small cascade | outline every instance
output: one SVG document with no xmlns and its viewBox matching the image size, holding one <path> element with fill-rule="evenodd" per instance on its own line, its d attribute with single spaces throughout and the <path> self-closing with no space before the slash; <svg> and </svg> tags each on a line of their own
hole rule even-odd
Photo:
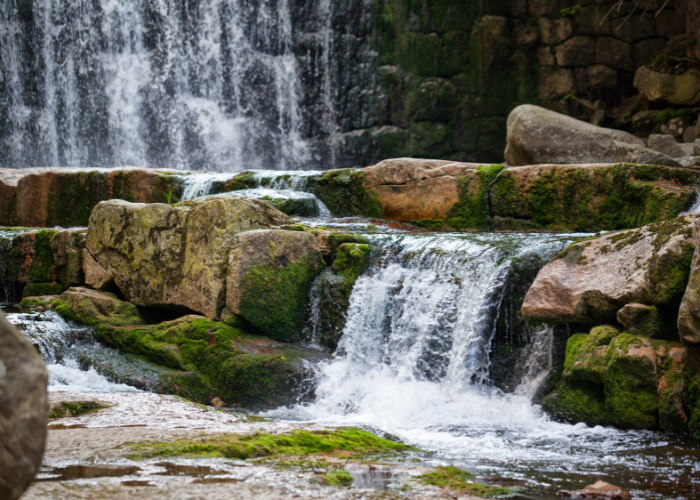
<svg viewBox="0 0 700 500">
<path fill-rule="evenodd" d="M 251 170 L 256 187 L 242 190 L 229 192 L 230 196 L 241 196 L 267 200 L 277 200 L 281 202 L 285 200 L 291 200 L 305 206 L 298 215 L 310 217 L 331 217 L 330 211 L 323 202 L 307 191 L 309 187 L 309 179 L 314 176 L 320 175 L 319 171 L 287 171 Z M 215 184 L 220 184 L 230 180 L 238 174 L 204 173 L 181 176 L 183 188 L 181 200 L 185 201 L 212 194 Z"/>
<path fill-rule="evenodd" d="M 49 391 L 90 392 L 113 393 L 151 391 L 157 387 L 158 379 L 158 370 L 153 366 L 134 357 L 125 356 L 114 349 L 103 346 L 96 341 L 92 328 L 66 321 L 52 310 L 40 313 L 9 313 L 6 318 L 21 331 L 39 351 L 49 371 Z"/>
<path fill-rule="evenodd" d="M 700 213 L 700 193 L 696 192 L 694 200 L 692 206 L 686 211 L 680 214 L 681 215 L 692 213 Z"/>
<path fill-rule="evenodd" d="M 186 201 L 211 194 L 214 183 L 218 181 L 225 182 L 229 180 L 237 174 L 204 173 L 181 176 L 183 189 L 181 197 L 181 201 Z"/>
<path fill-rule="evenodd" d="M 524 349 L 525 360 L 524 365 L 524 374 L 519 385 L 515 388 L 514 395 L 522 396 L 532 400 L 541 385 L 550 373 L 553 367 L 554 329 L 549 326 L 541 326 L 536 328 L 531 333 L 531 341 Z"/>
</svg>

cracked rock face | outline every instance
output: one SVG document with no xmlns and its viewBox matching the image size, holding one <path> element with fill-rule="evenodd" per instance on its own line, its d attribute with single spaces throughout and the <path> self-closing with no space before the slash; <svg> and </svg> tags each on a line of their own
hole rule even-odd
<svg viewBox="0 0 700 500">
<path fill-rule="evenodd" d="M 573 244 L 542 269 L 525 297 L 522 308 L 523 317 L 529 320 L 556 322 L 596 322 L 613 321 L 618 310 L 625 305 L 633 302 L 648 305 L 676 305 L 680 303 L 686 288 L 694 250 L 700 236 L 700 215 L 690 214 L 669 221 L 651 224 L 637 229 L 610 234 L 603 237 Z"/>
<path fill-rule="evenodd" d="M 99 203 L 91 215 L 87 238 L 86 248 L 104 270 L 112 277 L 119 289 L 129 301 L 141 306 L 185 308 L 203 314 L 211 319 L 217 319 L 224 305 L 226 274 L 229 248 L 234 236 L 240 232 L 266 228 L 288 222 L 288 217 L 264 201 L 219 195 L 185 202 L 174 205 L 158 204 L 137 204 L 116 200 Z"/>
<path fill-rule="evenodd" d="M 26 490 L 40 466 L 47 434 L 47 372 L 45 366 L 38 353 L 25 337 L 5 319 L 4 314 L 0 311 L 0 497 L 4 500 L 15 500 Z"/>
</svg>

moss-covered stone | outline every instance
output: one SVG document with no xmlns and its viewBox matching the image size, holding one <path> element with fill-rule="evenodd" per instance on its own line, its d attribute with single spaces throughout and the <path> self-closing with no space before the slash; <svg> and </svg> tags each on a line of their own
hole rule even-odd
<svg viewBox="0 0 700 500">
<path fill-rule="evenodd" d="M 241 233 L 235 236 L 231 247 L 227 277 L 227 293 L 226 310 L 242 317 L 252 326 L 272 338 L 283 341 L 292 341 L 300 339 L 309 288 L 313 279 L 325 265 L 315 237 L 308 232 L 277 230 L 260 230 Z"/>
<path fill-rule="evenodd" d="M 437 467 L 436 471 L 421 475 L 417 479 L 422 483 L 436 486 L 468 494 L 486 498 L 491 498 L 511 494 L 511 489 L 504 487 L 500 487 L 480 484 L 473 481 L 473 474 L 453 466 L 447 466 L 443 467 Z"/>
<path fill-rule="evenodd" d="M 363 216 L 379 218 L 382 216 L 382 208 L 377 194 L 368 187 L 364 172 L 354 169 L 329 170 L 320 177 L 310 181 L 310 191 L 318 197 L 329 209 L 334 216 Z"/>
<path fill-rule="evenodd" d="M 65 288 L 59 283 L 53 282 L 55 283 L 32 283 L 25 286 L 22 293 L 23 298 L 28 297 L 40 296 L 53 295 L 57 295 L 62 293 Z"/>
<path fill-rule="evenodd" d="M 46 298 L 53 309 L 66 318 L 93 326 L 98 340 L 123 352 L 135 355 L 147 361 L 169 369 L 160 372 L 159 392 L 176 394 L 194 401 L 207 403 L 214 397 L 219 397 L 228 405 L 238 404 L 248 407 L 272 407 L 295 402 L 300 390 L 309 390 L 303 383 L 307 374 L 303 360 L 317 360 L 324 355 L 316 351 L 274 341 L 246 333 L 225 323 L 212 321 L 204 317 L 192 315 L 153 325 L 146 324 L 147 320 L 134 305 L 120 300 L 112 294 L 73 287 L 56 299 Z M 24 305 L 46 305 L 47 301 L 37 298 L 32 301 L 27 300 Z"/>
<path fill-rule="evenodd" d="M 589 334 L 575 334 L 568 341 L 562 378 L 553 392 L 544 399 L 543 408 L 554 416 L 573 422 L 583 421 L 589 425 L 610 425 L 623 428 L 679 430 L 677 412 L 672 408 L 679 400 L 674 394 L 678 391 L 678 364 L 674 361 L 682 351 L 681 344 L 632 335 L 609 326 L 594 327 Z"/>
<path fill-rule="evenodd" d="M 502 171 L 491 187 L 491 210 L 495 220 L 501 221 L 495 229 L 512 230 L 521 228 L 510 225 L 509 220 L 526 221 L 527 227 L 534 229 L 592 231 L 633 228 L 656 222 L 671 219 L 690 207 L 694 199 L 694 188 L 700 181 L 700 173 L 692 170 L 648 165 L 618 164 L 609 166 L 539 166 L 510 168 Z"/>
<path fill-rule="evenodd" d="M 444 222 L 447 227 L 457 229 L 490 230 L 490 187 L 498 175 L 505 168 L 502 164 L 476 167 L 478 178 L 464 177 L 459 177 L 459 202 L 455 204 L 445 217 Z"/>
<path fill-rule="evenodd" d="M 384 453 L 394 453 L 413 449 L 406 445 L 378 437 L 364 430 L 353 428 L 340 428 L 332 430 L 318 430 L 314 431 L 294 430 L 287 434 L 273 434 L 259 433 L 251 435 L 228 434 L 220 437 L 188 440 L 180 440 L 172 442 L 138 444 L 132 446 L 133 454 L 131 458 L 145 458 L 178 456 L 193 457 L 219 457 L 242 460 L 261 457 L 279 457 L 290 456 L 299 457 L 313 455 L 338 455 L 345 458 Z"/>
</svg>

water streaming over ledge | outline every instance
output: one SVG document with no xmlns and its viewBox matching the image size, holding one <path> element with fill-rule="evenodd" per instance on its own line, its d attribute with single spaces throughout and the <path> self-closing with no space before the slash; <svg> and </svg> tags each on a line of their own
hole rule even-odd
<svg viewBox="0 0 700 500">
<path fill-rule="evenodd" d="M 204 0 L 199 2 L 119 0 L 37 0 L 33 2 L 6 0 L 0 4 L 0 95 L 4 100 L 0 115 L 7 138 L 0 143 L 0 167 L 52 166 L 111 167 L 126 165 L 233 172 L 253 168 L 287 169 L 304 167 L 310 159 L 309 149 L 302 137 L 301 88 L 293 46 L 290 4 L 285 0 L 270 2 L 242 2 L 235 0 Z"/>
</svg>

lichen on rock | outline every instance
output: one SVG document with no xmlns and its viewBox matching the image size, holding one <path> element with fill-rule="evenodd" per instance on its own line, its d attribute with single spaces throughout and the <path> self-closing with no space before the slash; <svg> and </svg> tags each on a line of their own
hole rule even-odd
<svg viewBox="0 0 700 500">
<path fill-rule="evenodd" d="M 100 203 L 93 211 L 87 233 L 87 250 L 114 280 L 120 291 L 132 302 L 141 306 L 177 308 L 199 312 L 213 319 L 219 317 L 226 301 L 226 273 L 230 246 L 235 235 L 244 231 L 270 227 L 288 222 L 288 217 L 263 201 L 219 195 L 170 205 L 160 204 L 136 204 L 115 200 Z"/>
</svg>

